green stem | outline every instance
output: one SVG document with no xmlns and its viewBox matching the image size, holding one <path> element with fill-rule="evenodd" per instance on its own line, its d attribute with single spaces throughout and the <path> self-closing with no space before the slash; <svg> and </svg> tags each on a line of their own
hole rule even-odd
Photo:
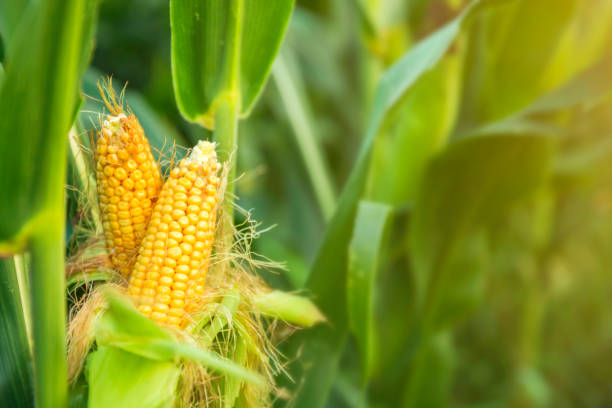
<svg viewBox="0 0 612 408">
<path fill-rule="evenodd" d="M 227 53 L 227 58 L 224 62 L 225 87 L 226 91 L 219 96 L 215 112 L 214 139 L 218 144 L 219 159 L 230 167 L 227 176 L 226 194 L 224 202 L 224 210 L 223 229 L 226 242 L 225 248 L 230 249 L 233 239 L 232 229 L 233 221 L 233 208 L 232 201 L 234 197 L 236 168 L 236 160 L 238 137 L 238 124 L 240 108 L 240 92 L 239 85 L 241 40 L 244 10 L 244 0 L 232 0 L 231 36 L 226 41 L 226 49 L 231 51 Z"/>
<path fill-rule="evenodd" d="M 224 232 L 224 237 L 227 241 L 225 246 L 229 251 L 233 238 L 233 234 L 231 234 L 233 222 L 233 202 L 235 190 L 236 163 L 236 159 L 238 132 L 238 111 L 236 105 L 230 98 L 220 101 L 215 114 L 215 125 L 214 138 L 218 145 L 218 151 L 220 160 L 228 165 L 227 183 L 223 207 L 223 212 L 224 216 L 222 228 Z"/>
<path fill-rule="evenodd" d="M 65 407 L 67 402 L 67 389 L 65 329 L 66 313 L 64 299 L 65 293 L 64 240 L 63 221 L 64 215 L 60 206 L 60 211 L 49 212 L 32 236 L 30 248 L 31 254 L 31 300 L 35 363 L 35 374 L 37 406 L 42 408 L 49 407 Z"/>
</svg>

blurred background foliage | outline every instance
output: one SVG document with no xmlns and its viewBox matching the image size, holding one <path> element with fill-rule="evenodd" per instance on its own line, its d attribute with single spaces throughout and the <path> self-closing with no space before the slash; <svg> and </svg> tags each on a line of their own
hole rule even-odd
<svg viewBox="0 0 612 408">
<path fill-rule="evenodd" d="M 489 7 L 470 15 L 443 57 L 418 79 L 385 116 L 376 136 L 365 187 L 356 220 L 378 220 L 380 224 L 356 226 L 350 243 L 338 244 L 338 251 L 348 251 L 351 267 L 370 266 L 372 315 L 370 327 L 351 327 L 353 334 L 344 345 L 330 390 L 318 389 L 329 407 L 430 407 L 602 407 L 612 405 L 612 237 L 612 53 L 612 2 L 605 0 L 489 0 Z M 466 9 L 466 0 L 298 0 L 271 77 L 250 117 L 241 122 L 238 161 L 237 204 L 251 212 L 266 230 L 253 245 L 256 252 L 287 264 L 287 272 L 261 272 L 274 288 L 303 289 L 341 192 L 352 171 L 367 128 L 377 86 L 388 67 Z M 77 126 L 82 134 L 95 126 L 100 108 L 94 83 L 103 75 L 113 75 L 117 84 L 128 83 L 127 99 L 166 165 L 171 152 L 168 140 L 188 147 L 212 134 L 182 119 L 175 102 L 170 63 L 170 32 L 167 0 L 105 0 L 100 4 L 94 53 L 82 85 L 86 96 Z M 77 205 L 69 205 L 67 241 L 79 216 Z M 75 184 L 76 164 L 72 161 L 69 184 Z M 359 292 L 348 300 L 359 307 Z M 297 406 L 310 406 L 301 398 Z"/>
<path fill-rule="evenodd" d="M 612 41 L 612 3 L 606 1 L 546 0 L 500 1 L 472 18 L 439 63 L 419 79 L 386 116 L 375 143 L 364 199 L 392 206 L 385 240 L 379 254 L 373 294 L 375 342 L 371 370 L 363 380 L 359 338 L 347 342 L 327 405 L 337 407 L 455 406 L 459 407 L 536 406 L 606 406 L 612 404 L 612 333 L 611 260 L 612 200 L 610 154 L 612 67 L 608 62 Z M 459 14 L 467 4 L 461 0 L 299 0 L 272 75 L 252 115 L 240 124 L 238 203 L 268 228 L 255 243 L 255 252 L 287 262 L 288 272 L 263 274 L 274 286 L 297 290 L 304 285 L 337 199 L 354 165 L 364 134 L 376 87 L 385 70 L 416 44 Z M 544 133 L 553 140 L 550 154 L 537 156 L 542 168 L 536 171 L 520 153 L 509 156 L 511 170 L 501 187 L 485 194 L 505 194 L 513 178 L 534 178 L 534 185 L 514 205 L 502 207 L 485 227 L 475 228 L 461 245 L 460 255 L 443 277 L 446 286 L 464 291 L 447 307 L 450 314 L 427 343 L 420 346 L 418 325 L 421 320 L 413 254 L 419 236 L 411 237 L 413 214 L 428 166 L 456 142 L 479 129 L 486 133 L 492 128 L 511 134 Z M 96 46 L 85 89 L 104 72 L 127 84 L 133 111 L 146 108 L 147 116 L 139 115 L 150 137 L 155 128 L 189 146 L 210 133 L 183 120 L 176 107 L 171 78 L 168 6 L 165 0 L 106 1 L 101 3 Z M 434 213 L 448 218 L 435 221 L 443 236 L 465 201 L 482 200 L 473 180 L 460 176 L 440 194 L 446 210 Z M 504 172 L 502 144 L 458 159 L 458 167 L 473 166 L 476 173 Z M 305 138 L 322 157 L 318 173 L 310 170 Z M 465 225 L 478 226 L 485 214 L 476 213 Z M 419 374 L 414 369 L 417 359 L 425 359 Z M 460 171 L 453 167 L 439 177 Z"/>
</svg>

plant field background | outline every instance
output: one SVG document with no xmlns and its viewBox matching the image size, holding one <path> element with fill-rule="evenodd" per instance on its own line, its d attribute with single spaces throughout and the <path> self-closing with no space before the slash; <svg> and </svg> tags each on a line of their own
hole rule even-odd
<svg viewBox="0 0 612 408">
<path fill-rule="evenodd" d="M 279 387 L 277 406 L 314 407 L 612 407 L 612 51 L 612 1 L 601 0 L 297 0 L 265 87 L 239 125 L 235 190 L 237 204 L 262 224 L 252 251 L 287 265 L 284 271 L 260 271 L 271 287 L 304 293 L 319 306 L 329 322 L 299 332 L 278 345 L 288 359 L 287 373 L 277 379 Z M 57 384 L 45 384 L 33 371 L 30 355 L 47 297 L 65 295 L 65 289 L 53 275 L 35 272 L 37 267 L 64 269 L 56 257 L 69 256 L 78 237 L 79 194 L 70 188 L 64 198 L 58 185 L 82 186 L 80 162 L 70 141 L 55 142 L 46 136 L 69 129 L 85 144 L 102 108 L 95 83 L 104 75 L 112 75 L 115 85 L 127 84 L 126 96 L 165 168 L 173 144 L 190 147 L 214 133 L 185 119 L 175 97 L 169 3 L 164 0 L 103 1 L 94 6 L 79 0 L 66 1 L 64 7 L 40 6 L 2 0 L 0 14 L 0 86 L 0 237 L 2 253 L 0 278 L 0 400 L 33 407 L 35 383 L 52 391 Z M 30 37 L 14 22 L 18 13 L 26 13 L 36 28 Z M 46 173 L 58 156 L 67 157 L 67 168 Z M 27 235 L 34 243 L 29 254 L 19 256 Z M 73 389 L 70 406 L 85 406 Z M 37 244 L 52 256 L 37 258 Z M 34 298 L 19 292 L 25 282 Z M 38 226 L 56 235 L 36 235 Z M 59 245 L 49 253 L 47 239 Z M 50 344 L 50 356 L 63 344 Z M 53 49 L 50 37 L 62 40 Z M 59 311 L 55 326 L 65 319 Z"/>
</svg>

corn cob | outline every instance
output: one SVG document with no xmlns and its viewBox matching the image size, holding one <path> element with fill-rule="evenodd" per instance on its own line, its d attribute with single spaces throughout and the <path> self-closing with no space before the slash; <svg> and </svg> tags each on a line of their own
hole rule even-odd
<svg viewBox="0 0 612 408">
<path fill-rule="evenodd" d="M 102 215 L 102 219 L 108 252 L 112 263 L 123 275 L 127 277 L 135 260 L 136 254 L 146 230 L 154 204 L 160 191 L 162 182 L 159 168 L 152 155 L 149 144 L 137 119 L 134 115 L 127 116 L 111 95 L 113 104 L 104 99 L 112 114 L 103 122 L 97 142 L 96 154 L 97 186 Z"/>
<path fill-rule="evenodd" d="M 177 167 L 172 170 L 162 189 L 159 200 L 154 208 L 149 226 L 141 247 L 129 282 L 128 293 L 135 297 L 138 308 L 142 313 L 158 322 L 173 326 L 180 326 L 184 320 L 185 313 L 193 310 L 204 291 L 204 282 L 214 240 L 215 215 L 218 197 L 217 192 L 219 181 L 217 174 L 220 167 L 216 157 L 213 143 L 200 141 L 189 156 L 181 161 Z"/>
</svg>

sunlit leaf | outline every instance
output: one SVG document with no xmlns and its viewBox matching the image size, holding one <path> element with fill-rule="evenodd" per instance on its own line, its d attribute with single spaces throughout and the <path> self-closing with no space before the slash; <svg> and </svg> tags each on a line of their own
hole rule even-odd
<svg viewBox="0 0 612 408">
<path fill-rule="evenodd" d="M 525 106 L 510 115 L 499 120 L 488 123 L 466 132 L 468 134 L 478 133 L 482 134 L 499 133 L 531 133 L 535 130 L 541 132 L 552 134 L 563 132 L 553 121 L 547 120 L 545 115 L 572 108 L 578 108 L 589 109 L 605 100 L 612 92 L 612 77 L 609 73 L 612 69 L 612 54 L 609 54 L 589 68 L 550 91 L 543 94 Z"/>
<path fill-rule="evenodd" d="M 527 0 L 508 1 L 487 13 L 480 16 L 472 34 L 483 40 L 472 42 L 473 50 L 471 54 L 474 59 L 468 65 L 468 89 L 465 93 L 464 120 L 477 124 L 498 119 L 514 112 L 554 85 L 547 81 L 548 69 L 551 58 L 555 55 L 562 34 L 570 22 L 576 6 L 576 0 L 542 0 L 535 2 Z"/>
</svg>

